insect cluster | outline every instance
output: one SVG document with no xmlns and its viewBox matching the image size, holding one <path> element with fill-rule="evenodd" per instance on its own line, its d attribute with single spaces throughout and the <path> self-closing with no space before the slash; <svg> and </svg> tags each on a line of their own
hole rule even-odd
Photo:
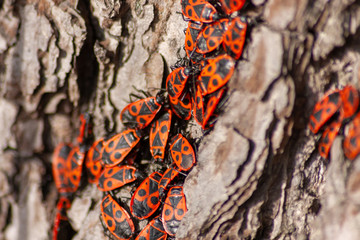
<svg viewBox="0 0 360 240">
<path fill-rule="evenodd" d="M 55 149 L 53 157 L 53 173 L 57 189 L 60 195 L 52 238 L 57 240 L 61 222 L 67 222 L 66 210 L 70 208 L 72 199 L 80 184 L 83 163 L 84 164 L 88 182 L 96 184 L 99 190 L 105 193 L 101 205 L 101 218 L 104 226 L 116 239 L 132 239 L 137 232 L 137 239 L 165 239 L 169 236 L 174 236 L 187 209 L 182 184 L 185 178 L 196 162 L 196 154 L 193 147 L 194 141 L 188 137 L 185 128 L 192 116 L 204 130 L 212 127 L 226 100 L 226 84 L 233 74 L 236 62 L 240 58 L 245 41 L 247 27 L 246 18 L 240 17 L 238 11 L 244 6 L 245 0 L 221 0 L 217 2 L 202 0 L 181 0 L 182 14 L 189 24 L 186 30 L 185 49 L 187 56 L 176 63 L 166 80 L 166 90 L 161 90 L 154 96 L 147 96 L 129 104 L 120 112 L 120 119 L 126 128 L 119 133 L 107 138 L 101 138 L 95 141 L 92 134 L 91 118 L 89 114 L 82 115 L 78 145 L 68 144 L 61 144 Z M 132 184 L 137 187 L 131 197 L 130 204 L 126 204 L 126 199 L 119 199 L 116 195 L 120 188 L 127 184 Z M 145 219 L 149 220 L 148 225 L 140 231 L 138 222 Z M 145 164 L 142 159 L 152 159 Z"/>
<path fill-rule="evenodd" d="M 360 152 L 360 113 L 358 112 L 359 102 L 359 92 L 352 86 L 346 86 L 342 89 L 333 90 L 325 94 L 324 96 L 314 107 L 313 113 L 310 117 L 309 127 L 312 133 L 317 134 L 321 129 L 323 132 L 319 144 L 319 150 L 321 157 L 328 158 L 332 144 L 336 137 L 344 128 L 346 126 L 344 133 L 343 149 L 345 156 L 352 161 Z"/>
</svg>

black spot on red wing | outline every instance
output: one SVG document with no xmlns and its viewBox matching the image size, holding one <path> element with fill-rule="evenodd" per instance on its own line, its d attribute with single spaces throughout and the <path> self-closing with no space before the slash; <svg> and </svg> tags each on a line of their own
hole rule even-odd
<svg viewBox="0 0 360 240">
<path fill-rule="evenodd" d="M 178 216 L 179 214 L 180 216 L 184 214 L 184 210 L 182 209 L 178 209 L 177 212 Z"/>
<path fill-rule="evenodd" d="M 146 195 L 147 193 L 144 189 L 140 189 L 138 192 L 138 195 L 142 197 Z"/>
<path fill-rule="evenodd" d="M 112 227 L 113 223 L 113 221 L 109 220 L 107 220 L 107 225 L 110 227 Z"/>
<path fill-rule="evenodd" d="M 213 78 L 212 85 L 216 87 L 217 85 L 218 87 L 218 82 L 215 78 L 214 80 Z"/>
<path fill-rule="evenodd" d="M 179 155 L 176 155 L 175 159 L 176 157 L 176 161 L 177 161 L 181 160 L 179 159 Z"/>
<path fill-rule="evenodd" d="M 132 107 L 131 105 L 131 111 L 135 113 L 137 112 L 137 108 L 134 104 Z"/>
<path fill-rule="evenodd" d="M 354 147 L 358 146 L 357 145 L 357 143 L 356 139 L 358 138 L 354 137 L 350 139 L 350 144 Z"/>
<path fill-rule="evenodd" d="M 114 155 L 115 159 L 120 159 L 122 155 L 118 152 L 117 151 Z"/>
<path fill-rule="evenodd" d="M 107 183 L 107 187 L 111 188 L 113 184 L 112 185 L 112 181 L 108 181 Z"/>
<path fill-rule="evenodd" d="M 320 153 L 325 153 L 325 148 L 326 147 L 322 146 L 320 148 Z"/>
<path fill-rule="evenodd" d="M 190 47 L 192 46 L 192 42 L 189 40 L 187 40 L 187 46 Z"/>
<path fill-rule="evenodd" d="M 184 150 L 186 153 L 189 149 L 189 147 L 187 146 L 186 147 L 185 145 Z"/>
<path fill-rule="evenodd" d="M 117 212 L 116 210 L 115 217 L 117 218 L 121 218 L 122 216 L 122 212 L 118 210 Z"/>
<path fill-rule="evenodd" d="M 150 198 L 151 203 L 154 205 L 156 205 L 159 201 L 159 199 L 157 197 L 153 196 Z"/>
<path fill-rule="evenodd" d="M 93 170 L 97 171 L 98 169 L 97 165 L 93 165 Z"/>
<path fill-rule="evenodd" d="M 211 48 L 212 47 L 216 46 L 216 43 L 211 39 L 212 40 L 209 40 L 208 44 Z"/>
<path fill-rule="evenodd" d="M 171 214 L 171 211 L 168 209 L 165 210 L 165 215 L 168 216 Z"/>
<path fill-rule="evenodd" d="M 188 98 L 184 98 L 182 102 L 185 104 L 183 105 L 188 105 L 190 103 L 190 99 Z"/>
<path fill-rule="evenodd" d="M 164 134 L 168 132 L 168 127 L 165 125 L 161 127 L 160 132 Z"/>
<path fill-rule="evenodd" d="M 233 46 L 235 50 L 241 49 L 240 48 L 240 46 L 238 44 L 234 44 Z"/>
<path fill-rule="evenodd" d="M 191 17 L 193 15 L 192 10 L 190 7 L 187 12 L 187 15 Z"/>
</svg>

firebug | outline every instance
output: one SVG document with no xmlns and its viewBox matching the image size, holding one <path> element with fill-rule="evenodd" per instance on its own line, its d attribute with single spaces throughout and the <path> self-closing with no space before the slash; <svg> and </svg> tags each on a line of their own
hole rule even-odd
<svg viewBox="0 0 360 240">
<path fill-rule="evenodd" d="M 241 18 L 242 17 L 238 17 L 233 19 L 232 19 L 227 30 L 224 33 L 224 37 L 223 44 L 224 48 L 228 54 L 236 59 L 239 59 L 242 53 L 245 42 L 246 37 L 247 25 L 246 21 Z"/>
<path fill-rule="evenodd" d="M 129 104 L 124 108 L 120 114 L 120 118 L 123 123 L 134 128 L 140 129 L 144 128 L 149 125 L 161 108 L 164 103 L 165 99 L 163 94 L 159 93 L 156 97 L 150 97 L 138 100 Z"/>
<path fill-rule="evenodd" d="M 311 116 L 310 117 L 309 127 L 311 131 L 315 134 L 316 134 L 325 123 L 338 111 L 341 105 L 341 101 L 340 90 L 333 90 L 335 91 L 331 91 L 324 95 L 324 97 L 315 105 Z"/>
<path fill-rule="evenodd" d="M 135 232 L 135 228 L 132 220 L 129 214 L 125 209 L 121 207 L 117 201 L 115 201 L 111 195 L 108 195 L 103 198 L 101 205 L 101 215 L 104 222 L 110 232 L 118 239 L 130 239 Z"/>
<path fill-rule="evenodd" d="M 163 206 L 162 215 L 162 220 L 165 231 L 171 236 L 174 236 L 179 226 L 181 221 L 185 215 L 187 211 L 185 195 L 184 195 L 182 186 L 176 186 L 169 189 L 169 192 Z"/>
<path fill-rule="evenodd" d="M 186 171 L 190 170 L 195 163 L 196 162 L 195 153 L 193 148 L 189 142 L 183 135 L 179 133 L 172 139 L 171 144 L 169 149 L 170 155 L 170 157 L 180 171 Z"/>
<path fill-rule="evenodd" d="M 98 189 L 101 191 L 110 191 L 121 187 L 136 180 L 138 178 L 137 177 L 141 176 L 137 169 L 132 166 L 124 165 L 122 166 L 116 166 L 109 168 L 104 168 L 98 180 Z"/>
<path fill-rule="evenodd" d="M 140 140 L 142 136 L 141 131 L 133 129 L 127 129 L 116 135 L 107 140 L 104 144 L 102 151 L 102 159 L 104 163 L 107 167 L 111 167 L 116 165 L 123 161 L 125 158 L 137 144 Z"/>
<path fill-rule="evenodd" d="M 130 209 L 133 216 L 138 219 L 145 219 L 149 217 L 157 210 L 160 205 L 158 188 L 159 182 L 162 176 L 159 172 L 154 172 L 141 183 L 134 193 L 131 199 L 130 205 Z"/>
<path fill-rule="evenodd" d="M 214 6 L 213 6 L 206 0 L 181 0 L 182 12 L 184 16 L 194 21 L 198 22 L 207 23 L 215 21 L 219 19 L 220 17 Z"/>
</svg>

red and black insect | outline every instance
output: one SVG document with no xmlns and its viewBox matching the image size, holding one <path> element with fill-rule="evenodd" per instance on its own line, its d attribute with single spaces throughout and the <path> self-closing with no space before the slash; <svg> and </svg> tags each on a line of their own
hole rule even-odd
<svg viewBox="0 0 360 240">
<path fill-rule="evenodd" d="M 172 180 L 177 176 L 178 176 L 179 172 L 179 171 L 171 167 L 164 172 L 164 173 L 159 183 L 159 194 L 161 198 L 165 193 L 167 187 Z"/>
<path fill-rule="evenodd" d="M 163 161 L 165 156 L 165 150 L 167 143 L 168 138 L 171 125 L 172 113 L 171 109 L 167 111 L 160 117 L 155 121 L 153 123 L 151 127 L 149 140 L 150 142 L 150 151 L 154 159 Z"/>
<path fill-rule="evenodd" d="M 136 180 L 141 175 L 138 170 L 134 167 L 126 165 L 122 165 L 124 166 L 116 166 L 109 168 L 104 168 L 98 180 L 98 189 L 101 191 L 110 191 L 121 187 Z"/>
<path fill-rule="evenodd" d="M 116 165 L 123 161 L 125 158 L 137 144 L 140 140 L 142 136 L 141 131 L 133 129 L 127 129 L 116 135 L 107 140 L 104 144 L 102 152 L 102 160 L 107 167 L 111 167 Z"/>
<path fill-rule="evenodd" d="M 158 188 L 159 182 L 162 176 L 159 172 L 153 172 L 149 177 L 144 180 L 136 190 L 131 199 L 130 208 L 132 215 L 138 219 L 145 219 L 149 217 L 157 210 L 160 205 Z"/>
<path fill-rule="evenodd" d="M 176 164 L 177 168 L 181 171 L 187 171 L 191 169 L 195 163 L 196 162 L 195 153 L 193 148 L 186 138 L 181 134 L 179 133 L 172 139 L 171 144 L 169 149 L 170 153 L 170 157 L 172 161 Z"/>
<path fill-rule="evenodd" d="M 245 3 L 245 0 L 219 0 L 220 4 L 221 2 L 221 7 L 225 14 L 230 14 L 237 11 L 241 9 Z"/>
<path fill-rule="evenodd" d="M 234 72 L 235 62 L 231 57 L 225 54 L 226 55 L 221 55 L 214 59 L 210 60 L 208 65 L 202 70 L 198 77 L 198 82 L 201 89 L 202 95 L 206 95 L 214 92 L 225 85 L 229 80 Z"/>
<path fill-rule="evenodd" d="M 174 98 L 179 98 L 179 97 L 182 93 L 184 89 L 191 72 L 191 69 L 187 67 L 181 67 L 174 69 L 168 76 L 166 82 L 166 88 L 169 95 L 170 96 Z"/>
<path fill-rule="evenodd" d="M 213 6 L 206 0 L 181 0 L 182 12 L 184 16 L 192 20 L 197 22 L 208 23 L 218 20 L 220 17 L 214 6 Z"/>
<path fill-rule="evenodd" d="M 228 28 L 224 33 L 223 46 L 227 53 L 231 56 L 236 59 L 239 59 L 242 53 L 246 38 L 247 25 L 246 20 L 240 17 L 235 18 L 230 21 Z"/>
<path fill-rule="evenodd" d="M 350 160 L 352 160 L 356 158 L 360 152 L 360 113 L 358 113 L 355 117 L 349 124 L 349 126 L 345 135 L 344 141 L 343 144 L 343 148 L 345 156 Z"/>
<path fill-rule="evenodd" d="M 119 205 L 119 203 L 112 198 L 111 195 L 108 195 L 103 198 L 101 205 L 101 215 L 104 222 L 110 232 L 118 239 L 130 239 L 135 232 L 135 228 L 132 220 L 130 216 L 126 210 Z"/>
<path fill-rule="evenodd" d="M 133 128 L 140 129 L 144 128 L 150 124 L 154 118 L 161 108 L 164 103 L 165 99 L 163 94 L 159 93 L 156 97 L 150 97 L 138 100 L 129 104 L 124 108 L 120 114 L 120 118 L 123 123 L 132 127 Z"/>
<path fill-rule="evenodd" d="M 185 50 L 187 54 L 188 57 L 191 58 L 193 53 L 195 52 L 195 48 L 197 39 L 199 34 L 203 27 L 203 25 L 204 24 L 200 23 L 189 21 L 188 24 L 188 26 L 185 32 Z"/>
<path fill-rule="evenodd" d="M 325 123 L 338 111 L 341 105 L 341 101 L 340 90 L 333 90 L 335 91 L 328 92 L 322 99 L 322 100 L 315 105 L 314 108 L 312 115 L 310 116 L 309 127 L 311 131 L 315 134 L 316 134 Z"/>
<path fill-rule="evenodd" d="M 101 161 L 102 157 L 101 153 L 104 142 L 104 138 L 100 138 L 99 140 L 95 141 L 91 147 L 89 149 L 86 155 L 85 161 L 85 165 L 87 173 L 88 181 L 90 183 L 97 183 L 99 177 L 103 168 Z"/>
<path fill-rule="evenodd" d="M 76 147 L 71 144 L 66 144 L 62 143 L 57 146 L 54 151 L 53 157 L 52 164 L 53 175 L 56 186 L 59 193 L 72 193 L 76 191 L 79 187 L 82 173 L 82 165 L 84 157 L 84 154 L 80 152 L 79 147 Z"/>
<path fill-rule="evenodd" d="M 192 104 L 190 92 L 186 90 L 185 89 L 179 98 L 169 96 L 170 103 L 172 111 L 180 118 L 184 120 L 189 120 L 191 117 Z"/>
<path fill-rule="evenodd" d="M 165 230 L 164 229 L 162 221 L 160 220 L 160 216 L 158 216 L 151 221 L 149 223 L 139 234 L 136 238 L 136 240 L 164 240 L 167 238 L 167 234 Z"/>
<path fill-rule="evenodd" d="M 183 192 L 183 187 L 181 186 L 176 186 L 169 189 L 169 192 L 163 206 L 162 215 L 162 219 L 163 225 L 165 230 L 169 235 L 174 236 L 179 226 L 181 221 L 185 215 L 187 211 L 185 196 Z"/>
<path fill-rule="evenodd" d="M 228 19 L 222 19 L 220 20 L 210 24 L 203 29 L 198 36 L 196 42 L 196 50 L 197 52 L 202 54 L 206 54 L 213 51 L 219 47 L 223 41 L 224 33 L 227 30 L 229 21 Z"/>
</svg>

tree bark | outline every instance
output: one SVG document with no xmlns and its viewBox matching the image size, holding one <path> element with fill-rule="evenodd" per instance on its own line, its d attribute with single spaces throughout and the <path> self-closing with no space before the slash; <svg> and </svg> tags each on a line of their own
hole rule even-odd
<svg viewBox="0 0 360 240">
<path fill-rule="evenodd" d="M 184 183 L 188 211 L 176 235 L 177 239 L 357 239 L 360 234 L 359 193 L 360 165 L 358 160 L 351 162 L 344 157 L 341 146 L 342 134 L 338 137 L 332 147 L 330 160 L 322 159 L 317 152 L 316 139 L 307 128 L 308 119 L 316 102 L 327 90 L 351 84 L 359 90 L 360 64 L 360 2 L 353 0 L 320 0 L 314 1 L 248 0 L 243 14 L 252 19 L 243 55 L 229 84 L 229 99 L 213 130 L 204 134 L 196 124 L 189 124 L 187 130 L 191 139 L 198 139 L 197 164 L 189 174 Z M 156 93 L 179 55 L 184 56 L 184 30 L 187 26 L 180 13 L 180 1 L 132 0 L 83 1 L 33 0 L 24 1 L 4 0 L 0 2 L 0 133 L 0 239 L 50 239 L 57 195 L 51 172 L 51 153 L 59 142 L 75 142 L 79 113 L 87 111 L 94 116 L 94 131 L 96 138 L 120 131 L 122 127 L 118 113 L 127 105 L 129 94 L 134 92 L 134 87 Z M 68 213 L 71 225 L 77 232 L 73 239 L 108 239 L 99 220 L 101 195 L 95 185 L 84 184 L 77 194 Z M 131 197 L 131 187 L 125 187 L 119 194 L 125 199 Z M 140 228 L 147 222 L 141 221 Z"/>
</svg>

